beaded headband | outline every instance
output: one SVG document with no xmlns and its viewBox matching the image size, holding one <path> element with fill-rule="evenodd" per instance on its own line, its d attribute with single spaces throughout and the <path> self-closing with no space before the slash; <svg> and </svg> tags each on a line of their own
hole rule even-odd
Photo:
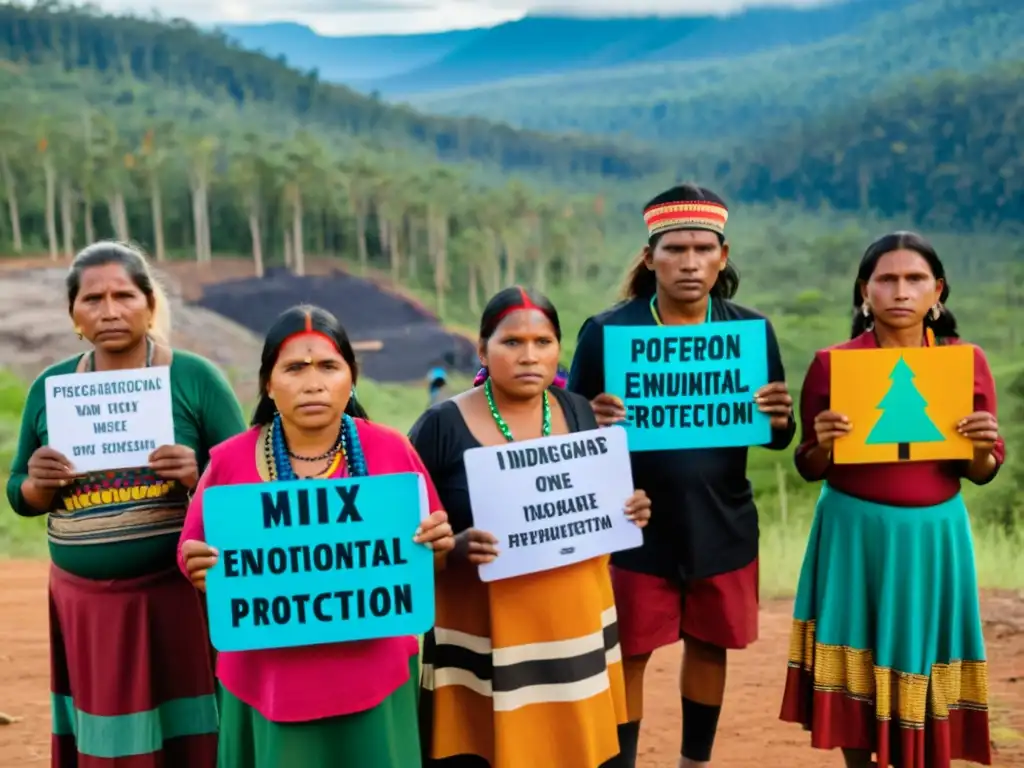
<svg viewBox="0 0 1024 768">
<path fill-rule="evenodd" d="M 728 216 L 728 210 L 722 205 L 709 201 L 696 201 L 694 202 L 671 202 L 652 205 L 644 211 L 644 218 L 648 231 L 649 237 L 671 230 L 690 229 L 711 231 L 723 236 Z"/>
</svg>

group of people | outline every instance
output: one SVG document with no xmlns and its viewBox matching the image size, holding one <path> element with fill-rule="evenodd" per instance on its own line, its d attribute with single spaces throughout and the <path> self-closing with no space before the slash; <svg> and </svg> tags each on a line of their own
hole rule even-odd
<svg viewBox="0 0 1024 768">
<path fill-rule="evenodd" d="M 98 243 L 77 254 L 67 277 L 69 315 L 92 350 L 46 369 L 30 389 L 7 495 L 20 515 L 48 515 L 54 767 L 61 768 L 529 768 L 633 768 L 643 714 L 643 678 L 653 650 L 683 641 L 681 768 L 709 767 L 724 696 L 728 651 L 753 644 L 758 634 L 758 521 L 744 447 L 631 453 L 635 492 L 621 512 L 644 530 L 642 547 L 535 574 L 484 583 L 476 568 L 502 555 L 495 535 L 475 527 L 463 454 L 470 449 L 621 424 L 627 412 L 603 380 L 605 326 L 692 325 L 763 317 L 733 302 L 740 279 L 729 258 L 726 204 L 708 189 L 684 184 L 656 197 L 643 210 L 649 237 L 629 274 L 622 302 L 584 322 L 568 377 L 559 376 L 561 329 L 557 310 L 544 296 L 514 286 L 497 293 L 482 312 L 479 337 L 480 373 L 470 390 L 433 403 L 406 436 L 371 420 L 357 399 L 358 364 L 346 333 L 330 312 L 302 305 L 282 314 L 267 334 L 259 374 L 259 400 L 249 427 L 225 378 L 207 360 L 169 346 L 167 305 L 140 252 L 119 243 Z M 969 521 L 960 482 L 988 483 L 1004 461 L 992 377 L 982 351 L 975 346 L 975 409 L 957 427 L 974 445 L 973 460 L 853 465 L 833 463 L 832 447 L 851 430 L 850 419 L 830 409 L 830 349 L 816 353 L 801 390 L 797 468 L 808 482 L 824 481 L 798 587 L 790 648 L 781 717 L 809 730 L 814 748 L 841 749 L 847 765 L 946 768 L 957 758 L 991 765 L 985 661 Z M 229 484 L 418 472 L 425 480 L 430 513 L 408 537 L 434 550 L 436 623 L 423 639 L 406 637 L 272 650 L 216 652 L 210 647 L 203 592 L 219 554 L 204 541 L 203 490 Z M 175 443 L 155 449 L 146 467 L 79 474 L 72 460 L 49 447 L 44 382 L 53 375 L 170 365 Z M 833 350 L 960 344 L 942 262 L 923 237 L 902 231 L 879 239 L 863 255 L 854 285 L 852 338 Z M 797 429 L 777 339 L 768 321 L 768 384 L 753 395 L 771 423 L 771 450 L 787 450 Z"/>
</svg>

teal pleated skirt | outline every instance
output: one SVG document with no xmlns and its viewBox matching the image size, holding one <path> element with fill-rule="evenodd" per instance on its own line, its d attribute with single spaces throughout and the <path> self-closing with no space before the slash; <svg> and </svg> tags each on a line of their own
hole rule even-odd
<svg viewBox="0 0 1024 768">
<path fill-rule="evenodd" d="M 417 707 L 419 682 L 418 657 L 410 658 L 410 680 L 375 708 L 358 713 L 302 723 L 278 723 L 270 721 L 220 686 L 221 723 L 217 768 L 422 768 Z"/>
<path fill-rule="evenodd" d="M 972 538 L 967 510 L 960 495 L 934 507 L 897 507 L 862 501 L 825 485 L 819 499 L 797 590 L 782 719 L 801 724 L 812 733 L 812 745 L 819 748 L 869 749 L 877 754 L 878 765 L 911 768 L 945 768 L 956 758 L 991 765 L 988 711 L 988 682 Z"/>
</svg>

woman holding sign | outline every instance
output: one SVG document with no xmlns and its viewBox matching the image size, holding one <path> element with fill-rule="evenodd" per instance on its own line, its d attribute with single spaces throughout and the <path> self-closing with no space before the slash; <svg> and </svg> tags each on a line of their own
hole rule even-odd
<svg viewBox="0 0 1024 768">
<path fill-rule="evenodd" d="M 649 492 L 655 514 L 641 548 L 612 555 L 612 575 L 620 621 L 630 721 L 619 729 L 623 750 L 635 761 L 643 702 L 643 675 L 652 651 L 684 638 L 685 648 L 681 686 L 683 719 L 680 767 L 709 765 L 725 688 L 727 649 L 742 649 L 756 640 L 758 627 L 758 517 L 746 471 L 749 440 L 717 442 L 731 424 L 760 421 L 765 446 L 776 451 L 787 448 L 796 432 L 778 342 L 769 321 L 732 301 L 740 279 L 730 262 L 725 230 L 728 213 L 725 203 L 711 191 L 686 184 L 659 195 L 644 207 L 649 239 L 629 275 L 622 304 L 587 320 L 581 329 L 567 387 L 589 399 L 601 426 L 629 420 L 632 427 L 668 424 L 657 437 L 676 442 L 669 449 L 636 450 L 633 446 L 638 433 L 629 434 L 634 481 Z M 624 382 L 606 380 L 606 330 L 635 325 L 641 351 L 646 347 L 643 327 L 680 326 L 679 337 L 665 337 L 673 342 L 671 377 L 682 405 L 649 405 L 631 398 L 629 414 L 621 397 L 610 394 Z M 714 371 L 703 367 L 721 345 L 724 358 L 732 341 L 718 345 L 711 328 L 728 323 L 759 339 L 754 357 Z M 760 368 L 765 386 L 743 382 L 749 371 Z M 686 326 L 699 326 L 704 335 L 684 336 Z M 642 395 L 635 381 L 620 393 Z M 707 397 L 716 393 L 723 396 L 717 405 Z"/>
<path fill-rule="evenodd" d="M 218 766 L 222 768 L 335 768 L 340 765 L 373 768 L 415 768 L 420 765 L 416 710 L 418 638 L 407 636 L 365 641 L 262 650 L 219 652 L 216 672 L 221 685 L 222 716 Z M 440 510 L 436 492 L 408 439 L 389 428 L 371 423 L 356 398 L 357 364 L 349 338 L 332 314 L 316 307 L 296 307 L 282 314 L 267 333 L 260 372 L 260 396 L 251 429 L 215 448 L 192 502 L 181 538 L 179 566 L 198 588 L 205 589 L 207 571 L 217 563 L 218 553 L 204 543 L 203 490 L 219 486 L 308 479 L 349 478 L 412 472 L 424 476 L 430 509 Z M 433 512 L 416 531 L 409 531 L 409 544 L 424 543 L 439 557 L 455 544 L 444 512 Z"/>
<path fill-rule="evenodd" d="M 15 512 L 28 516 L 47 514 L 51 558 L 50 613 L 54 766 L 124 764 L 153 768 L 170 765 L 211 768 L 216 758 L 217 711 L 208 637 L 200 599 L 175 571 L 175 551 L 190 494 L 213 446 L 245 429 L 241 410 L 225 378 L 204 358 L 168 347 L 169 317 L 165 298 L 149 272 L 144 256 L 124 244 L 101 242 L 84 249 L 74 260 L 66 279 L 70 312 L 77 334 L 91 343 L 91 351 L 51 366 L 33 383 L 25 405 L 19 443 L 6 493 Z M 172 421 L 176 445 L 162 445 L 151 452 L 148 466 L 125 468 L 116 451 L 139 436 L 123 434 L 140 422 Z M 125 383 L 122 371 L 138 370 L 137 381 L 152 381 L 160 369 L 169 372 L 171 413 L 155 413 L 142 391 L 112 399 L 103 396 Z M 74 415 L 86 424 L 47 423 L 47 411 L 57 398 L 74 399 Z M 75 470 L 88 459 L 91 472 Z M 74 444 L 62 453 L 52 445 Z"/>
<path fill-rule="evenodd" d="M 892 764 L 922 768 L 948 768 L 954 759 L 991 765 L 985 656 L 969 518 L 960 493 L 962 478 L 980 486 L 993 480 L 1004 459 L 1004 446 L 998 430 L 994 381 L 982 349 L 973 347 L 973 382 L 964 382 L 964 412 L 950 415 L 950 432 L 966 437 L 969 459 L 907 461 L 893 443 L 889 463 L 834 463 L 833 450 L 853 445 L 853 427 L 881 420 L 872 398 L 867 414 L 855 418 L 835 401 L 840 393 L 830 374 L 844 350 L 880 350 L 960 345 L 955 318 L 944 304 L 950 292 L 943 265 L 932 246 L 917 234 L 902 232 L 888 235 L 869 246 L 861 262 L 853 290 L 852 340 L 817 353 L 807 374 L 801 396 L 803 439 L 795 454 L 798 471 L 810 482 L 824 480 L 798 589 L 782 718 L 810 729 L 814 748 L 843 748 L 847 766 L 867 766 Z M 912 408 L 903 408 L 898 420 L 912 443 L 916 420 Z M 956 371 L 941 374 L 941 388 L 951 387 Z M 889 379 L 890 356 L 881 391 L 900 383 Z M 870 365 L 871 357 L 860 357 L 859 366 Z"/>
<path fill-rule="evenodd" d="M 412 439 L 439 490 L 456 532 L 456 546 L 438 577 L 436 627 L 425 639 L 422 705 L 422 733 L 428 765 L 440 768 L 521 768 L 526 765 L 589 768 L 618 766 L 616 728 L 626 717 L 616 615 L 605 555 L 554 569 L 483 583 L 476 568 L 500 556 L 495 535 L 475 528 L 463 453 L 482 446 L 498 446 L 520 440 L 595 430 L 597 426 L 587 401 L 552 385 L 558 372 L 561 333 L 557 312 L 548 300 L 513 286 L 495 295 L 484 310 L 480 328 L 479 355 L 485 368 L 473 389 L 429 409 L 412 428 Z M 650 517 L 649 501 L 640 490 L 628 502 L 625 514 L 642 528 Z"/>
</svg>

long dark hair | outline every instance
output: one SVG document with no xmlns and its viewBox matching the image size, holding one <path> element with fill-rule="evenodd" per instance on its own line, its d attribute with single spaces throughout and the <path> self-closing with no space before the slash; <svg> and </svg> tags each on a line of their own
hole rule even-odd
<svg viewBox="0 0 1024 768">
<path fill-rule="evenodd" d="M 489 300 L 482 313 L 479 330 L 479 341 L 484 346 L 493 335 L 502 320 L 511 312 L 522 309 L 536 309 L 543 313 L 552 325 L 557 339 L 561 343 L 562 335 L 559 317 L 556 308 L 546 296 L 519 286 L 511 286 L 500 291 Z M 474 380 L 474 386 L 482 385 L 488 378 L 487 368 L 481 368 Z M 558 378 L 556 374 L 556 386 Z"/>
<path fill-rule="evenodd" d="M 956 317 L 945 305 L 950 293 L 950 285 L 943 264 L 931 243 L 919 234 L 907 231 L 899 231 L 884 236 L 878 239 L 869 246 L 862 257 L 853 289 L 853 310 L 851 338 L 855 338 L 868 330 L 873 321 L 870 314 L 866 317 L 863 313 L 864 300 L 861 287 L 870 280 L 882 256 L 897 250 L 910 250 L 919 254 L 928 264 L 935 279 L 944 281 L 944 286 L 939 298 L 940 307 L 939 318 L 933 318 L 930 311 L 926 314 L 924 322 L 926 328 L 931 328 L 937 339 L 946 338 L 959 338 Z"/>
<path fill-rule="evenodd" d="M 253 414 L 251 425 L 258 426 L 269 424 L 277 413 L 276 403 L 268 396 L 267 389 L 271 373 L 285 342 L 295 334 L 312 331 L 323 334 L 333 341 L 351 371 L 353 389 L 344 413 L 357 418 L 368 419 L 366 412 L 356 399 L 355 385 L 358 379 L 359 369 L 352 345 L 344 329 L 334 315 L 328 311 L 312 305 L 298 305 L 287 310 L 278 317 L 267 333 L 262 355 L 259 376 L 259 399 Z"/>
<path fill-rule="evenodd" d="M 638 298 L 649 299 L 655 295 L 657 285 L 655 273 L 647 267 L 645 259 L 646 249 L 642 249 L 633 260 L 622 288 L 622 297 L 627 300 Z M 732 299 L 738 291 L 740 283 L 740 273 L 730 259 L 721 271 L 710 291 L 711 297 L 719 299 Z M 725 201 L 712 191 L 694 184 L 683 184 L 676 191 L 684 191 L 686 200 L 703 200 L 725 206 Z M 672 229 L 649 236 L 647 247 L 653 252 L 664 235 Z M 726 241 L 724 235 L 716 232 L 720 245 L 724 245 Z"/>
<path fill-rule="evenodd" d="M 146 297 L 153 315 L 153 325 L 149 333 L 156 339 L 165 343 L 170 341 L 170 312 L 167 299 L 161 287 L 153 277 L 143 251 L 136 246 L 116 241 L 100 241 L 86 247 L 77 254 L 72 262 L 65 280 L 68 302 L 69 314 L 73 314 L 74 304 L 80 291 L 83 273 L 90 268 L 112 265 L 121 266 L 133 283 Z"/>
</svg>

